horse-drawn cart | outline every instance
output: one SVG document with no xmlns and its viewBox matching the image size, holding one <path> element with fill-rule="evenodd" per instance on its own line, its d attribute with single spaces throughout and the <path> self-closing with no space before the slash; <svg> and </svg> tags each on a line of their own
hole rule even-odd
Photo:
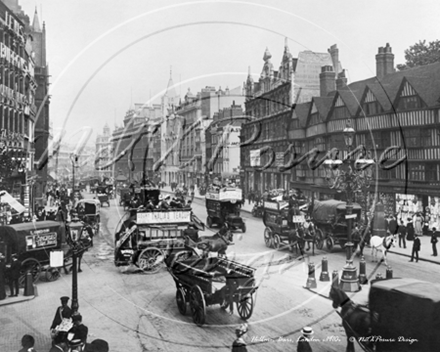
<svg viewBox="0 0 440 352">
<path fill-rule="evenodd" d="M 6 254 L 6 262 L 10 262 L 10 255 L 15 252 L 22 263 L 21 268 L 21 273 L 19 281 L 21 285 L 24 284 L 25 274 L 31 272 L 34 283 L 38 280 L 43 270 L 45 271 L 46 281 L 53 281 L 59 278 L 59 273 L 57 269 L 49 267 L 50 259 L 50 252 L 54 250 L 61 250 L 63 244 L 66 236 L 64 225 L 63 223 L 54 221 L 41 221 L 33 222 L 23 223 L 0 227 L 0 244 L 5 247 L 2 252 Z"/>
<path fill-rule="evenodd" d="M 206 207 L 208 215 L 207 218 L 207 225 L 209 229 L 215 224 L 221 227 L 226 223 L 230 229 L 241 229 L 244 234 L 246 231 L 246 225 L 241 216 L 240 215 L 240 210 L 242 202 L 242 193 L 241 189 L 230 187 L 223 187 L 225 188 L 210 186 L 205 196 L 206 200 Z"/>
<path fill-rule="evenodd" d="M 358 342 L 364 351 L 371 352 L 407 352 L 438 351 L 440 344 L 440 284 L 411 279 L 397 278 L 393 279 L 372 280 L 368 300 L 368 306 L 361 306 L 355 303 L 338 287 L 332 286 L 330 297 L 333 301 L 333 308 L 341 307 L 340 317 L 347 336 L 347 351 L 354 351 L 354 341 Z"/>
<path fill-rule="evenodd" d="M 263 222 L 265 226 L 264 235 L 264 239 L 267 247 L 279 250 L 286 248 L 293 252 L 294 248 L 299 247 L 301 251 L 304 247 L 305 242 L 313 242 L 316 248 L 322 249 L 323 245 L 323 238 L 321 232 L 315 230 L 313 224 L 306 221 L 305 213 L 296 206 L 289 208 L 289 204 L 285 201 L 263 201 L 264 210 L 263 215 Z"/>
<path fill-rule="evenodd" d="M 335 244 L 339 244 L 343 250 L 348 239 L 346 213 L 346 202 L 334 200 L 326 200 L 324 201 L 315 201 L 313 205 L 312 216 L 312 220 L 318 232 L 322 232 L 328 252 L 332 250 Z M 352 222 L 360 222 L 362 209 L 360 205 L 356 203 L 353 203 L 353 208 L 352 213 L 354 218 Z"/>
<path fill-rule="evenodd" d="M 108 190 L 107 186 L 98 186 L 96 189 L 97 197 L 102 207 L 105 202 L 108 205 L 106 206 L 110 206 L 110 202 L 108 192 Z"/>
<path fill-rule="evenodd" d="M 255 269 L 250 267 L 224 258 L 214 257 L 208 258 L 193 258 L 176 261 L 172 260 L 167 262 L 168 270 L 172 276 L 176 285 L 176 300 L 178 308 L 181 314 L 186 315 L 188 302 L 194 323 L 200 326 L 205 323 L 206 315 L 206 307 L 211 305 L 220 304 L 223 309 L 230 308 L 232 313 L 234 302 L 241 318 L 247 320 L 252 316 L 254 305 L 254 294 L 258 288 L 254 277 Z"/>
</svg>

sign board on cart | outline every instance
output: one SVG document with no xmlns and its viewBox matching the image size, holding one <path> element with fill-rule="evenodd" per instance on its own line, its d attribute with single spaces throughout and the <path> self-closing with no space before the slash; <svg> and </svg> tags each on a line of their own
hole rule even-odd
<svg viewBox="0 0 440 352">
<path fill-rule="evenodd" d="M 357 216 L 357 214 L 347 214 L 349 215 L 345 215 L 345 219 L 355 219 Z"/>
<path fill-rule="evenodd" d="M 303 215 L 293 215 L 292 218 L 292 222 L 295 223 L 304 223 L 305 221 L 305 216 Z"/>
<path fill-rule="evenodd" d="M 229 188 L 225 188 L 223 189 L 222 189 L 217 192 L 211 191 L 211 190 L 206 193 L 206 199 L 222 201 L 231 201 L 235 200 L 238 201 L 242 200 L 242 191 L 241 189 Z"/>
<path fill-rule="evenodd" d="M 191 211 L 181 210 L 183 211 L 165 211 L 161 212 L 157 211 L 137 213 L 137 224 L 161 224 L 184 223 L 189 223 L 191 220 Z"/>
</svg>

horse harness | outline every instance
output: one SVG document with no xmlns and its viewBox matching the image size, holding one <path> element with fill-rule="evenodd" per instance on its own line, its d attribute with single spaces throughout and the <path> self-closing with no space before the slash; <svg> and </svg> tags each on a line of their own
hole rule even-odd
<svg viewBox="0 0 440 352">
<path fill-rule="evenodd" d="M 386 239 L 389 237 L 385 237 L 383 240 L 383 246 L 387 252 L 390 249 L 394 241 L 394 236 L 390 236 L 391 238 L 391 239 L 388 245 L 387 246 Z"/>
</svg>

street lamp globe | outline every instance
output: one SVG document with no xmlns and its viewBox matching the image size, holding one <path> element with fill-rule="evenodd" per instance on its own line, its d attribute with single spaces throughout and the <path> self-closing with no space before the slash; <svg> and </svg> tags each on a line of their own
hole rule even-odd
<svg viewBox="0 0 440 352">
<path fill-rule="evenodd" d="M 350 148 L 352 147 L 355 133 L 355 131 L 351 126 L 351 121 L 349 120 L 346 125 L 346 126 L 343 131 L 344 138 L 345 144 L 348 148 Z"/>
</svg>

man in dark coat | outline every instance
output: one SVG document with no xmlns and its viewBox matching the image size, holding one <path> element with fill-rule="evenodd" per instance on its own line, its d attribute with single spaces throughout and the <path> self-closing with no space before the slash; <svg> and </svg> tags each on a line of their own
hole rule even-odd
<svg viewBox="0 0 440 352">
<path fill-rule="evenodd" d="M 433 253 L 431 256 L 437 256 L 437 250 L 436 245 L 438 241 L 438 233 L 435 227 L 433 227 L 432 230 L 431 241 Z"/>
<path fill-rule="evenodd" d="M 399 244 L 399 249 L 403 243 L 403 248 L 406 248 L 406 236 L 407 230 L 404 224 L 403 220 L 400 220 L 400 224 L 398 228 Z"/>
<path fill-rule="evenodd" d="M 418 235 L 416 234 L 415 234 L 412 248 L 412 252 L 410 262 L 413 262 L 415 255 L 416 262 L 418 262 L 419 256 L 418 257 L 418 252 L 419 252 L 421 247 L 421 243 Z"/>
<path fill-rule="evenodd" d="M 0 251 L 0 300 L 2 300 L 6 298 L 5 287 L 5 263 L 6 258 Z"/>
<path fill-rule="evenodd" d="M 239 326 L 241 327 L 236 328 L 235 332 L 237 337 L 234 341 L 232 347 L 232 352 L 247 352 L 246 342 L 245 341 L 242 336 L 246 334 L 248 329 L 248 328 L 247 324 L 243 324 Z"/>
<path fill-rule="evenodd" d="M 10 297 L 18 296 L 19 292 L 19 279 L 20 275 L 21 263 L 18 259 L 18 258 L 17 254 L 13 253 L 11 257 L 11 263 L 7 266 L 8 270 L 8 274 L 10 291 Z M 15 292 L 14 290 L 15 287 Z"/>
<path fill-rule="evenodd" d="M 388 224 L 388 229 L 392 235 L 396 235 L 398 232 L 398 224 L 395 216 L 391 216 L 391 218 Z"/>
<path fill-rule="evenodd" d="M 67 318 L 67 319 L 71 318 L 72 314 L 72 310 L 71 309 L 68 305 L 69 297 L 65 296 L 64 296 L 60 298 L 61 302 L 61 306 L 58 307 L 55 314 L 52 324 L 50 328 L 51 330 L 56 328 L 62 322 L 63 318 Z"/>
</svg>

